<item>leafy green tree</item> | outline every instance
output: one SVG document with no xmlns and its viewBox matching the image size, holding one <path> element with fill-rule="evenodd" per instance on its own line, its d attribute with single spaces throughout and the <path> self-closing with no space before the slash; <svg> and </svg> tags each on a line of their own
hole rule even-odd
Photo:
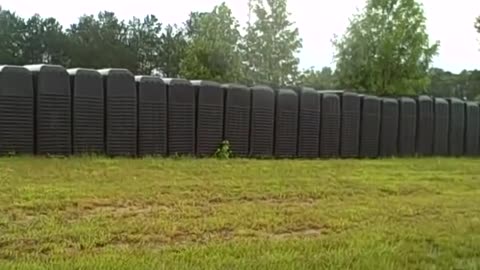
<svg viewBox="0 0 480 270">
<path fill-rule="evenodd" d="M 333 90 L 338 88 L 337 82 L 335 76 L 335 75 L 330 67 L 325 67 L 320 71 L 311 68 L 302 72 L 299 77 L 299 84 L 306 87 L 310 87 L 319 90 Z"/>
<path fill-rule="evenodd" d="M 150 75 L 152 71 L 160 66 L 160 51 L 161 41 L 160 36 L 162 27 L 157 18 L 153 15 L 148 15 L 142 20 L 135 18 L 129 21 L 128 28 L 128 42 L 130 50 L 136 55 L 136 61 L 137 67 L 133 71 L 139 74 L 145 74 Z"/>
<path fill-rule="evenodd" d="M 7 10 L 2 9 L 0 5 L 0 63 L 7 64 L 15 64 L 19 65 L 23 64 L 23 56 L 22 47 L 24 43 L 25 21 L 14 13 Z"/>
<path fill-rule="evenodd" d="M 340 83 L 343 85 L 367 92 L 381 95 L 396 94 L 413 94 L 427 90 L 429 83 L 429 76 L 428 71 L 433 57 L 437 54 L 439 43 L 430 44 L 425 24 L 426 19 L 423 13 L 423 7 L 415 0 L 368 0 L 366 7 L 363 12 L 354 16 L 345 34 L 342 38 L 334 40 L 334 44 L 337 50 L 337 71 Z"/>
<path fill-rule="evenodd" d="M 212 12 L 206 13 L 192 13 L 189 20 L 186 23 L 186 28 L 187 46 L 185 50 L 185 54 L 181 62 L 181 75 L 190 79 L 197 79 L 214 80 L 222 82 L 238 82 L 242 76 L 242 64 L 241 53 L 239 49 L 239 43 L 241 38 L 238 21 L 234 18 L 230 9 L 224 2 L 220 5 L 215 7 Z"/>
<path fill-rule="evenodd" d="M 244 57 L 247 68 L 247 74 L 252 83 L 270 84 L 274 86 L 280 86 L 289 85 L 295 82 L 299 73 L 298 68 L 299 60 L 296 55 L 302 47 L 302 41 L 299 37 L 299 31 L 289 19 L 289 14 L 287 10 L 287 0 L 250 0 L 249 4 L 254 21 L 248 23 L 243 44 Z"/>
</svg>

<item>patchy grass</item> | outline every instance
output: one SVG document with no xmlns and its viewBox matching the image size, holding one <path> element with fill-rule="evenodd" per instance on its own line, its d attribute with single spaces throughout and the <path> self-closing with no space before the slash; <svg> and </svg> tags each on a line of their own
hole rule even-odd
<svg viewBox="0 0 480 270">
<path fill-rule="evenodd" d="M 58 159 L 18 157 L 0 159 L 0 269 L 480 269 L 480 159 L 420 159 L 304 161 L 300 160 L 276 160 L 112 159 L 93 157 Z"/>
</svg>

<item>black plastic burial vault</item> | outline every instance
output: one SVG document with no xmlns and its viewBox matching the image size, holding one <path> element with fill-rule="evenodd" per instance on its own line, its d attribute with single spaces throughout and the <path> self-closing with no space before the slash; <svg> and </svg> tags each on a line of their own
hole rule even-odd
<svg viewBox="0 0 480 270">
<path fill-rule="evenodd" d="M 250 155 L 254 157 L 267 157 L 273 155 L 274 137 L 274 123 L 275 101 L 275 95 L 273 90 L 266 86 L 256 86 L 251 89 L 252 93 L 251 127 L 250 132 Z"/>
<path fill-rule="evenodd" d="M 168 100 L 168 149 L 169 155 L 195 155 L 195 141 L 196 133 L 195 129 L 196 125 L 196 100 L 195 89 L 189 81 L 181 79 L 163 79 L 167 86 Z"/>
<path fill-rule="evenodd" d="M 473 102 L 466 102 L 465 127 L 465 149 L 464 154 L 470 156 L 475 156 L 479 154 L 480 127 L 480 122 L 479 107 L 477 103 Z"/>
<path fill-rule="evenodd" d="M 137 90 L 138 108 L 138 154 L 141 156 L 163 156 L 167 155 L 167 89 L 165 84 L 161 78 L 154 76 L 136 76 L 135 78 Z"/>
<path fill-rule="evenodd" d="M 397 146 L 398 133 L 399 119 L 399 107 L 397 99 L 387 98 L 383 98 L 382 102 L 381 115 L 380 135 L 379 150 L 379 155 L 382 157 L 389 157 L 397 155 L 398 151 Z"/>
<path fill-rule="evenodd" d="M 277 94 L 276 106 L 275 139 L 275 157 L 295 157 L 297 154 L 298 128 L 298 96 L 295 91 L 287 89 L 280 89 Z"/>
<path fill-rule="evenodd" d="M 449 103 L 450 113 L 449 118 L 450 116 L 449 141 L 449 156 L 459 156 L 463 155 L 464 151 L 465 121 L 465 104 L 461 99 L 454 98 L 447 99 Z"/>
<path fill-rule="evenodd" d="M 97 153 L 99 154 L 104 153 L 105 147 L 104 140 L 105 136 L 104 131 L 104 93 L 102 77 L 98 71 L 90 69 L 69 69 L 70 80 L 72 93 L 72 141 L 74 154 Z"/>
<path fill-rule="evenodd" d="M 69 75 L 63 67 L 55 65 L 31 65 L 26 67 L 32 72 L 34 80 L 34 88 L 36 103 L 36 126 L 35 130 L 36 144 L 36 153 L 42 155 L 48 154 L 57 155 L 68 155 L 72 153 L 71 112 L 71 93 Z"/>
<path fill-rule="evenodd" d="M 214 82 L 206 81 L 191 81 L 195 89 L 197 98 L 197 107 L 196 152 L 197 156 L 209 156 L 213 155 L 220 145 L 223 139 L 224 113 L 224 90 L 220 85 Z"/>
<path fill-rule="evenodd" d="M 340 97 L 336 94 L 327 93 L 322 95 L 322 101 L 320 141 L 320 156 L 326 158 L 335 157 L 339 157 L 340 145 L 341 114 Z"/>
<path fill-rule="evenodd" d="M 0 155 L 13 154 L 34 154 L 34 98 L 32 74 L 26 68 L 18 66 L 0 66 Z"/>
<path fill-rule="evenodd" d="M 364 96 L 362 99 L 361 128 L 360 143 L 360 156 L 368 158 L 374 158 L 378 157 L 379 151 L 380 130 L 381 114 L 381 101 L 379 97 L 373 96 Z"/>
<path fill-rule="evenodd" d="M 306 158 L 315 158 L 319 157 L 320 125 L 321 101 L 321 94 L 313 89 L 305 88 L 300 91 L 299 127 L 298 138 L 298 156 Z"/>
<path fill-rule="evenodd" d="M 358 94 L 349 92 L 345 92 L 341 97 L 342 101 L 341 126 L 341 148 L 340 153 L 342 157 L 347 158 L 358 157 L 359 153 L 360 130 L 361 104 L 361 99 Z"/>
<path fill-rule="evenodd" d="M 106 137 L 106 154 L 112 156 L 133 156 L 137 154 L 137 94 L 134 76 L 131 72 L 125 69 L 105 69 L 98 72 L 103 76 L 105 95 L 105 117 L 106 123 L 105 127 Z"/>
<path fill-rule="evenodd" d="M 416 151 L 418 155 L 423 156 L 431 156 L 433 153 L 434 119 L 434 104 L 433 99 L 427 96 L 419 96 L 417 100 L 417 126 L 416 147 Z"/>
<path fill-rule="evenodd" d="M 234 156 L 246 157 L 249 153 L 250 124 L 251 96 L 251 90 L 243 85 L 229 84 L 221 86 L 225 92 L 225 106 L 224 139 L 229 141 L 230 147 Z"/>
<path fill-rule="evenodd" d="M 444 99 L 438 98 L 434 98 L 434 121 L 433 144 L 433 155 L 438 156 L 447 156 L 449 152 L 449 125 L 450 121 L 449 112 L 449 103 Z"/>
<path fill-rule="evenodd" d="M 399 99 L 400 108 L 399 115 L 398 142 L 398 154 L 401 156 L 411 156 L 415 155 L 416 136 L 417 118 L 417 106 L 415 100 L 411 98 L 403 97 Z"/>
</svg>

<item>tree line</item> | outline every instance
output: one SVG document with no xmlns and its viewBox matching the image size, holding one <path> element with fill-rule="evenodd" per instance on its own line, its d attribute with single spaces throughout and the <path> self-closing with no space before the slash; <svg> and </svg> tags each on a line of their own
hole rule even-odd
<svg viewBox="0 0 480 270">
<path fill-rule="evenodd" d="M 22 18 L 11 11 L 0 8 L 0 63 L 21 65 L 36 63 L 60 64 L 66 67 L 82 67 L 93 68 L 116 67 L 126 68 L 137 74 L 146 74 L 248 84 L 263 84 L 278 87 L 302 85 L 320 90 L 333 89 L 354 89 L 361 92 L 382 95 L 412 95 L 422 93 L 440 96 L 454 96 L 480 99 L 480 71 L 464 71 L 457 75 L 431 66 L 433 57 L 438 54 L 439 42 L 430 44 L 422 5 L 415 0 L 368 0 L 365 8 L 351 18 L 349 26 L 344 34 L 333 39 L 336 66 L 334 70 L 330 68 L 300 70 L 297 54 L 303 48 L 299 30 L 291 19 L 287 7 L 287 0 L 248 0 L 249 18 L 246 26 L 242 28 L 229 7 L 224 3 L 214 7 L 210 12 L 192 12 L 187 20 L 179 25 L 165 25 L 154 15 L 148 15 L 143 18 L 134 17 L 126 21 L 118 19 L 113 12 L 104 11 L 96 15 L 84 15 L 66 29 L 54 18 L 44 18 L 37 14 L 29 18 Z M 474 25 L 480 34 L 480 16 Z"/>
</svg>

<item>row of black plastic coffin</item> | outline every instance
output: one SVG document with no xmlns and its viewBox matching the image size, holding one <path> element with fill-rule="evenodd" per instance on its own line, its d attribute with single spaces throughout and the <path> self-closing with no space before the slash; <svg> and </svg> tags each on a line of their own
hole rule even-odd
<svg viewBox="0 0 480 270">
<path fill-rule="evenodd" d="M 260 157 L 265 156 L 314 158 L 319 157 L 361 157 L 429 155 L 446 156 L 479 155 L 480 119 L 478 104 L 454 99 L 433 99 L 425 96 L 398 99 L 363 96 L 353 93 L 316 91 L 312 89 L 291 90 L 287 89 L 275 90 L 262 86 L 249 88 L 239 85 L 221 85 L 211 82 L 174 79 L 163 79 L 147 76 L 133 76 L 128 70 L 118 69 L 95 70 L 83 69 L 66 70 L 61 66 L 37 65 L 25 67 L 7 66 L 0 67 L 0 153 L 43 154 L 58 154 L 63 155 L 89 153 L 99 153 L 113 156 L 156 155 L 187 155 L 208 156 L 213 154 L 223 140 L 228 140 L 235 155 Z"/>
</svg>

